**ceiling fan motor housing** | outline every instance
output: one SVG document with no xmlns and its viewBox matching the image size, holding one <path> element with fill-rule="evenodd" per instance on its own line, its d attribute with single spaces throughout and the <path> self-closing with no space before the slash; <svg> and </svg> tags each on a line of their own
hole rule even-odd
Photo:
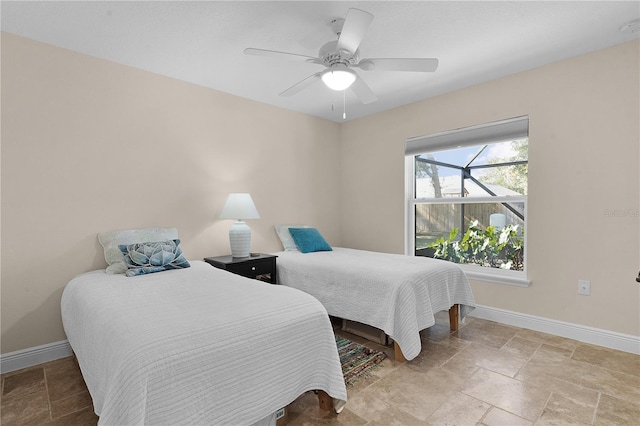
<svg viewBox="0 0 640 426">
<path fill-rule="evenodd" d="M 353 54 L 343 49 L 338 51 L 337 47 L 337 41 L 331 41 L 324 44 L 319 51 L 319 57 L 322 58 L 323 64 L 329 67 L 337 64 L 341 64 L 348 66 L 356 64 L 359 59 L 359 49 Z"/>
</svg>

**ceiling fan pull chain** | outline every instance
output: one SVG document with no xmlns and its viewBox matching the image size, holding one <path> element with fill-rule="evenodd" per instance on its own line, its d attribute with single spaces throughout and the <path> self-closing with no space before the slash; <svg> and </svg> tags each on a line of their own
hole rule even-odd
<svg viewBox="0 0 640 426">
<path fill-rule="evenodd" d="M 347 89 L 343 90 L 343 120 L 346 119 L 346 90 Z"/>
</svg>

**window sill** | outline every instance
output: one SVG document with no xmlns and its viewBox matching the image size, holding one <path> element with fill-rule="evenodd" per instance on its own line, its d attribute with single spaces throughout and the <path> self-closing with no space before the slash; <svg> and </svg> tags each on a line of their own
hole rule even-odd
<svg viewBox="0 0 640 426">
<path fill-rule="evenodd" d="M 469 279 L 516 286 L 523 287 L 529 287 L 531 284 L 531 280 L 528 280 L 524 272 L 507 270 L 484 268 L 479 266 L 467 265 L 458 265 L 462 269 Z"/>
</svg>

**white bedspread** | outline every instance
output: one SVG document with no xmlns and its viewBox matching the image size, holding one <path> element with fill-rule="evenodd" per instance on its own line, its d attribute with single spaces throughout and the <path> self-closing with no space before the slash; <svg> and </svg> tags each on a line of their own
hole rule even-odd
<svg viewBox="0 0 640 426">
<path fill-rule="evenodd" d="M 83 274 L 71 280 L 64 290 L 61 303 L 64 328 L 78 360 L 101 425 L 248 425 L 264 418 L 290 403 L 305 391 L 322 389 L 335 399 L 346 401 L 347 396 L 334 336 L 326 311 L 316 299 L 292 288 L 277 286 L 237 276 L 199 261 L 190 261 L 193 267 L 134 277 L 107 274 L 102 270 Z"/>
<path fill-rule="evenodd" d="M 407 360 L 415 358 L 421 350 L 419 331 L 432 326 L 435 322 L 434 313 L 448 309 L 455 304 L 461 304 L 460 319 L 476 308 L 474 298 L 467 277 L 457 265 L 445 261 L 422 257 L 415 257 L 334 247 L 332 251 L 305 253 L 290 251 L 276 253 L 278 257 L 277 274 L 279 283 L 302 290 L 316 297 L 325 307 L 330 315 L 370 325 L 382 330 L 398 344 Z"/>
</svg>

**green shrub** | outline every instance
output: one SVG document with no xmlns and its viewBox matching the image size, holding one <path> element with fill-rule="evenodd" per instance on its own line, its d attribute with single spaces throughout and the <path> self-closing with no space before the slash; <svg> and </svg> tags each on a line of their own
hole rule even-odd
<svg viewBox="0 0 640 426">
<path fill-rule="evenodd" d="M 489 267 L 516 270 L 523 270 L 524 238 L 518 235 L 518 225 L 508 225 L 498 231 L 492 225 L 482 230 L 477 220 L 470 223 L 467 230 L 460 240 L 457 239 L 459 231 L 456 227 L 452 229 L 448 239 L 440 238 L 428 246 L 435 249 L 434 257 L 458 263 L 473 264 Z"/>
</svg>

